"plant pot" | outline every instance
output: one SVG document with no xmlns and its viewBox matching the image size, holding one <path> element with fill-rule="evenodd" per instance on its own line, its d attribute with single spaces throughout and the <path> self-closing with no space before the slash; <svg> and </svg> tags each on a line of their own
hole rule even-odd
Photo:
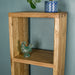
<svg viewBox="0 0 75 75">
<path fill-rule="evenodd" d="M 58 12 L 58 1 L 52 1 L 52 6 L 51 4 L 52 10 L 51 8 L 52 12 Z"/>
<path fill-rule="evenodd" d="M 45 1 L 45 12 L 52 12 L 52 7 L 51 9 L 52 1 Z"/>
<path fill-rule="evenodd" d="M 45 12 L 58 12 L 58 1 L 45 1 Z"/>
</svg>

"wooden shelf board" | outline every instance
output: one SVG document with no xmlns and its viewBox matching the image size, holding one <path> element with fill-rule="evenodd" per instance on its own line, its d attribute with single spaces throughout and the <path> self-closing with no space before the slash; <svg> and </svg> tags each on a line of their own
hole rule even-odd
<svg viewBox="0 0 75 75">
<path fill-rule="evenodd" d="M 14 13 L 9 13 L 9 17 L 30 17 L 43 18 L 52 18 L 59 17 L 60 14 L 68 14 L 65 12 L 61 12 L 55 13 L 51 13 L 39 12 L 12 12 Z"/>
<path fill-rule="evenodd" d="M 22 63 L 35 65 L 40 66 L 51 68 L 53 68 L 54 67 L 53 62 L 53 51 L 42 50 L 38 49 L 37 51 L 37 49 L 33 49 L 33 53 L 32 51 L 31 56 L 32 57 L 26 58 L 25 59 L 23 55 L 19 55 L 14 58 L 13 59 L 14 62 L 17 62 Z"/>
</svg>

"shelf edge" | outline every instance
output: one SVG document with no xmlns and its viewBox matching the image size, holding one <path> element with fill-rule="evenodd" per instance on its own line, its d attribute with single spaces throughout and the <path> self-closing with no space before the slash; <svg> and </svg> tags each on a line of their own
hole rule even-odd
<svg viewBox="0 0 75 75">
<path fill-rule="evenodd" d="M 13 62 L 17 62 L 21 63 L 30 64 L 34 65 L 39 66 L 50 68 L 54 68 L 54 65 L 52 64 L 46 63 L 35 61 L 30 60 L 26 60 L 14 58 L 12 60 Z"/>
</svg>

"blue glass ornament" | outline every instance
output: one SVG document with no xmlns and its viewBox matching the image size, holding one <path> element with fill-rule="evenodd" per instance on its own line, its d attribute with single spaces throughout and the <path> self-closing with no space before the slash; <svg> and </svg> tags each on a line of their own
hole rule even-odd
<svg viewBox="0 0 75 75">
<path fill-rule="evenodd" d="M 30 46 L 26 46 L 26 42 L 22 42 L 21 47 L 21 52 L 24 53 L 24 57 L 30 57 L 30 52 L 32 52 L 32 49 L 33 45 L 31 44 L 28 45 Z"/>
</svg>

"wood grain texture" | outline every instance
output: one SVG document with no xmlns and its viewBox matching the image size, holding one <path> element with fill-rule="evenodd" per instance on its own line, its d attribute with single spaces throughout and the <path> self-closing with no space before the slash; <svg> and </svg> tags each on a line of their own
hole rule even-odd
<svg viewBox="0 0 75 75">
<path fill-rule="evenodd" d="M 20 44 L 24 41 L 26 41 L 28 44 L 28 18 L 18 18 L 18 30 L 19 38 L 18 45 L 19 51 L 20 49 L 19 45 L 20 46 L 22 45 Z M 18 66 L 19 69 L 21 66 L 20 73 L 22 75 L 29 75 L 29 65 L 27 64 L 19 63 L 20 67 Z M 22 52 L 20 52 L 20 53 L 21 53 Z M 18 74 L 17 73 L 17 75 L 18 75 Z"/>
<path fill-rule="evenodd" d="M 11 74 L 14 75 L 29 75 L 29 68 L 27 64 L 20 63 L 12 62 L 11 65 L 12 63 L 11 68 Z"/>
<path fill-rule="evenodd" d="M 33 49 L 33 53 L 32 51 L 31 56 L 32 57 L 26 58 L 25 59 L 23 55 L 19 55 L 14 58 L 13 61 L 17 62 L 22 63 L 30 64 L 40 66 L 52 68 L 54 67 L 53 62 L 53 51 L 49 51 L 41 50 L 37 49 L 39 50 L 35 49 Z"/>
<path fill-rule="evenodd" d="M 14 18 L 12 19 L 13 23 L 13 50 L 14 54 L 13 52 L 14 56 L 14 57 L 18 55 L 19 55 L 18 47 L 19 35 L 18 30 L 19 32 L 18 27 L 18 18 Z"/>
<path fill-rule="evenodd" d="M 19 35 L 19 38 L 20 44 L 24 41 L 26 41 L 28 45 L 28 38 L 29 40 L 28 35 L 28 18 L 18 18 L 18 23 L 19 27 L 18 25 L 19 33 L 18 31 Z"/>
<path fill-rule="evenodd" d="M 19 40 L 20 42 L 24 41 L 27 41 L 28 43 L 28 21 L 27 20 L 29 19 L 25 18 L 21 18 L 13 17 L 15 18 L 9 17 L 9 29 L 10 43 L 10 48 L 11 62 L 11 74 L 14 75 L 29 75 L 29 65 L 21 63 L 17 63 L 13 62 L 13 58 L 18 55 L 20 54 L 20 53 L 19 49 L 21 44 L 19 44 Z M 25 36 L 26 36 L 26 37 L 25 38 Z"/>
<path fill-rule="evenodd" d="M 9 17 L 9 35 L 10 47 L 10 53 L 11 61 L 14 56 L 12 55 L 14 55 L 13 52 L 13 30 L 12 21 L 12 17 Z"/>
<path fill-rule="evenodd" d="M 9 16 L 14 17 L 34 17 L 47 18 L 53 18 L 58 17 L 60 13 L 66 14 L 66 12 L 53 13 L 49 13 L 41 12 L 17 12 L 13 13 L 9 13 Z"/>
<path fill-rule="evenodd" d="M 13 64 L 12 60 L 14 56 L 13 47 L 13 28 L 12 21 L 12 17 L 9 17 L 9 35 L 10 47 L 10 56 L 11 60 L 10 58 L 11 62 L 11 74 L 14 75 L 14 62 Z"/>
<path fill-rule="evenodd" d="M 19 63 L 14 62 L 14 69 L 15 73 L 14 71 L 15 74 L 13 75 L 29 75 L 29 68 L 27 64 Z"/>
<path fill-rule="evenodd" d="M 65 61 L 65 56 L 66 42 L 66 32 L 67 18 L 67 14 L 63 15 L 65 14 L 61 14 L 60 13 L 59 18 L 55 18 L 55 23 L 54 36 L 54 62 L 55 68 L 53 68 L 53 75 L 64 75 L 64 71 Z"/>
</svg>

